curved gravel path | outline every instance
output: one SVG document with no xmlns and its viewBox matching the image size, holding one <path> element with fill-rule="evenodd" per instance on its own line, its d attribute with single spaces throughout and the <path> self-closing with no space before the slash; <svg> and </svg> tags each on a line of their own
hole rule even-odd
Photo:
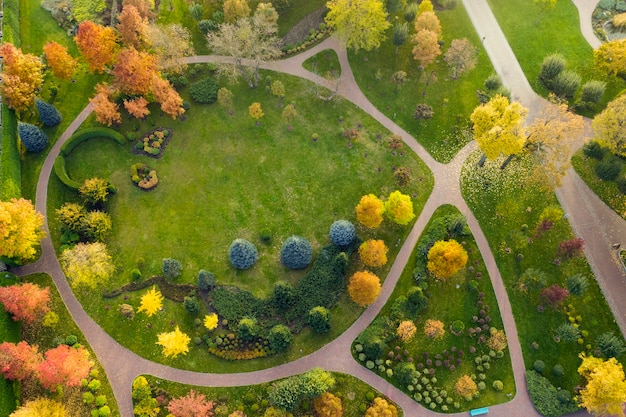
<svg viewBox="0 0 626 417">
<path fill-rule="evenodd" d="M 538 416 L 527 394 L 524 377 L 525 370 L 514 319 L 504 285 L 488 243 L 476 219 L 461 196 L 459 184 L 460 170 L 466 158 L 477 146 L 472 142 L 462 149 L 450 163 L 442 164 L 434 160 L 415 139 L 374 107 L 360 91 L 350 69 L 346 51 L 333 37 L 301 54 L 284 60 L 264 64 L 263 68 L 288 73 L 308 79 L 333 90 L 337 88 L 339 94 L 361 108 L 394 133 L 401 135 L 406 144 L 429 166 L 435 177 L 434 189 L 399 253 L 385 281 L 379 297 L 346 332 L 316 352 L 292 362 L 261 371 L 237 374 L 221 374 L 199 373 L 171 368 L 144 359 L 120 345 L 101 329 L 85 312 L 74 296 L 61 270 L 49 238 L 42 240 L 42 255 L 39 261 L 15 270 L 20 275 L 46 271 L 52 276 L 65 303 L 101 362 L 112 386 L 122 417 L 132 417 L 131 385 L 134 378 L 141 374 L 151 374 L 161 378 L 189 384 L 209 386 L 234 386 L 260 383 L 302 372 L 316 366 L 353 375 L 373 386 L 401 406 L 406 416 L 435 416 L 439 414 L 423 408 L 397 389 L 353 360 L 350 354 L 350 346 L 355 337 L 374 319 L 391 294 L 416 242 L 435 209 L 443 204 L 453 204 L 466 216 L 486 265 L 495 290 L 508 339 L 517 389 L 517 394 L 510 402 L 490 407 L 491 413 L 511 417 Z M 557 194 L 575 231 L 587 241 L 586 253 L 623 330 L 626 306 L 616 303 L 626 289 L 623 271 L 618 271 L 614 262 L 605 261 L 611 254 L 607 243 L 626 236 L 626 223 L 617 216 L 611 216 L 603 203 L 571 172 Z M 480 37 L 485 38 L 484 45 L 497 71 L 516 99 L 536 113 L 545 103 L 532 90 L 485 0 L 462 0 Z M 46 215 L 47 187 L 53 164 L 62 144 L 80 125 L 91 112 L 91 106 L 87 106 L 63 134 L 51 150 L 43 166 L 37 188 L 36 209 Z M 336 50 L 341 64 L 342 74 L 338 85 L 305 70 L 301 65 L 303 61 L 320 51 L 330 48 Z M 215 62 L 229 59 L 224 57 L 200 56 L 189 58 L 188 62 Z M 589 12 L 581 9 L 581 21 L 590 20 Z M 586 0 L 573 0 L 575 4 L 587 7 Z M 588 415 L 583 410 L 576 415 Z"/>
</svg>

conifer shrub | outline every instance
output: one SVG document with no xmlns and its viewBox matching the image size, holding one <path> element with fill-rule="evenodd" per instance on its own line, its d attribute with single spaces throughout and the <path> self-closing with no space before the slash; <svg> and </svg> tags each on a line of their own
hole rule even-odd
<svg viewBox="0 0 626 417">
<path fill-rule="evenodd" d="M 356 236 L 356 232 L 355 227 L 352 223 L 346 220 L 337 220 L 331 225 L 329 234 L 331 242 L 338 246 L 346 246 L 353 242 Z"/>
<path fill-rule="evenodd" d="M 165 278 L 172 278 L 170 279 L 176 278 L 180 276 L 182 272 L 182 266 L 181 262 L 175 259 L 171 258 L 164 258 L 162 262 L 162 273 Z"/>
<path fill-rule="evenodd" d="M 40 152 L 44 150 L 48 142 L 48 138 L 46 134 L 40 129 L 36 126 L 28 123 L 18 122 L 18 131 L 19 137 L 21 141 L 27 149 L 31 152 Z"/>
<path fill-rule="evenodd" d="M 320 333 L 325 333 L 331 330 L 331 316 L 330 311 L 326 308 L 322 306 L 318 306 L 311 309 L 308 314 L 308 323 L 315 332 Z"/>
<path fill-rule="evenodd" d="M 615 156 L 613 156 L 604 159 L 596 164 L 595 169 L 596 175 L 601 179 L 605 181 L 612 181 L 616 179 L 620 173 L 622 169 L 622 163 L 619 158 Z"/>
<path fill-rule="evenodd" d="M 566 64 L 566 60 L 562 55 L 558 54 L 552 54 L 545 57 L 542 62 L 540 71 L 539 78 L 546 88 L 552 89 L 554 81 L 559 74 L 564 71 Z"/>
<path fill-rule="evenodd" d="M 294 270 L 306 268 L 312 262 L 313 251 L 312 247 L 308 240 L 299 236 L 291 236 L 283 243 L 280 256 L 282 264 L 286 267 Z"/>
<path fill-rule="evenodd" d="M 39 117 L 40 122 L 46 127 L 50 127 L 58 125 L 61 121 L 62 117 L 59 111 L 53 105 L 41 100 L 37 98 L 36 101 L 36 106 L 38 111 Z"/>
<path fill-rule="evenodd" d="M 203 291 L 207 291 L 215 287 L 216 283 L 216 279 L 214 274 L 208 271 L 201 269 L 198 273 L 197 282 L 198 288 Z"/>
<path fill-rule="evenodd" d="M 242 270 L 248 269 L 254 265 L 258 258 L 258 252 L 256 247 L 249 241 L 241 238 L 237 238 L 231 244 L 229 250 L 229 261 L 234 268 Z"/>
<path fill-rule="evenodd" d="M 558 74 L 556 78 L 552 81 L 552 91 L 559 97 L 569 99 L 573 98 L 577 91 L 580 85 L 581 81 L 580 75 L 574 72 L 569 70 L 565 70 Z"/>
<path fill-rule="evenodd" d="M 206 77 L 190 85 L 189 90 L 191 98 L 198 103 L 207 104 L 214 103 L 217 99 L 219 85 L 217 81 L 211 77 Z"/>
</svg>

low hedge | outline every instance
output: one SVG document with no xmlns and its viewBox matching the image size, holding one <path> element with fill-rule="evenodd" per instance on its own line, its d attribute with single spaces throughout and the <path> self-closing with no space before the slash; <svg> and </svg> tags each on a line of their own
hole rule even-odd
<svg viewBox="0 0 626 417">
<path fill-rule="evenodd" d="M 77 182 L 70 179 L 67 173 L 65 161 L 65 157 L 62 155 L 58 155 L 55 160 L 54 167 L 54 171 L 57 176 L 61 182 L 69 188 L 76 191 L 82 186 L 82 183 Z"/>
<path fill-rule="evenodd" d="M 68 139 L 62 146 L 60 151 L 60 155 L 66 156 L 70 154 L 75 147 L 87 140 L 92 138 L 103 137 L 115 140 L 121 145 L 125 145 L 127 141 L 123 134 L 110 128 L 102 127 L 94 127 L 81 130 Z"/>
<path fill-rule="evenodd" d="M 0 200 L 7 201 L 11 198 L 20 198 L 22 194 L 21 187 L 21 165 L 20 156 L 18 148 L 17 129 L 17 118 L 14 111 L 3 105 L 2 108 L 2 133 L 0 151 Z"/>
</svg>

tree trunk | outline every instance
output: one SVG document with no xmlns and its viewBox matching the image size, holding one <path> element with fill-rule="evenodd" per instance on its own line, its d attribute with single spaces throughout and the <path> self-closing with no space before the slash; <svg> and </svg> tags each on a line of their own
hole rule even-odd
<svg viewBox="0 0 626 417">
<path fill-rule="evenodd" d="M 500 167 L 501 170 L 504 170 L 512 160 L 515 156 L 515 154 L 512 154 L 507 157 L 507 158 L 502 164 Z"/>
<path fill-rule="evenodd" d="M 483 153 L 483 154 L 478 162 L 478 166 L 481 167 L 483 167 L 486 160 L 487 159 L 486 154 Z"/>
</svg>

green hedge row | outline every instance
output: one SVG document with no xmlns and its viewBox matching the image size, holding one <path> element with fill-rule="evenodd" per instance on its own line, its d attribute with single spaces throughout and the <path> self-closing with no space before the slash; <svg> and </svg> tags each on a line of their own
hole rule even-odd
<svg viewBox="0 0 626 417">
<path fill-rule="evenodd" d="M 104 127 L 94 127 L 81 130 L 68 139 L 62 146 L 60 151 L 60 155 L 65 156 L 69 155 L 76 146 L 89 139 L 94 138 L 103 137 L 112 139 L 123 145 L 127 143 L 126 138 L 120 133 L 112 129 Z"/>
<path fill-rule="evenodd" d="M 71 189 L 77 191 L 82 184 L 73 180 L 69 178 L 66 168 L 65 159 L 63 155 L 59 155 L 55 160 L 54 167 L 54 171 L 57 176 L 61 182 Z"/>
<path fill-rule="evenodd" d="M 15 47 L 20 47 L 21 44 L 19 34 L 19 23 L 20 15 L 19 6 L 20 0 L 5 0 L 4 4 L 3 31 L 3 35 L 2 42 L 12 43 Z"/>
<path fill-rule="evenodd" d="M 0 200 L 7 201 L 11 198 L 20 198 L 22 194 L 21 187 L 21 162 L 18 148 L 17 127 L 17 118 L 14 111 L 2 104 L 2 133 L 0 151 Z"/>
</svg>

